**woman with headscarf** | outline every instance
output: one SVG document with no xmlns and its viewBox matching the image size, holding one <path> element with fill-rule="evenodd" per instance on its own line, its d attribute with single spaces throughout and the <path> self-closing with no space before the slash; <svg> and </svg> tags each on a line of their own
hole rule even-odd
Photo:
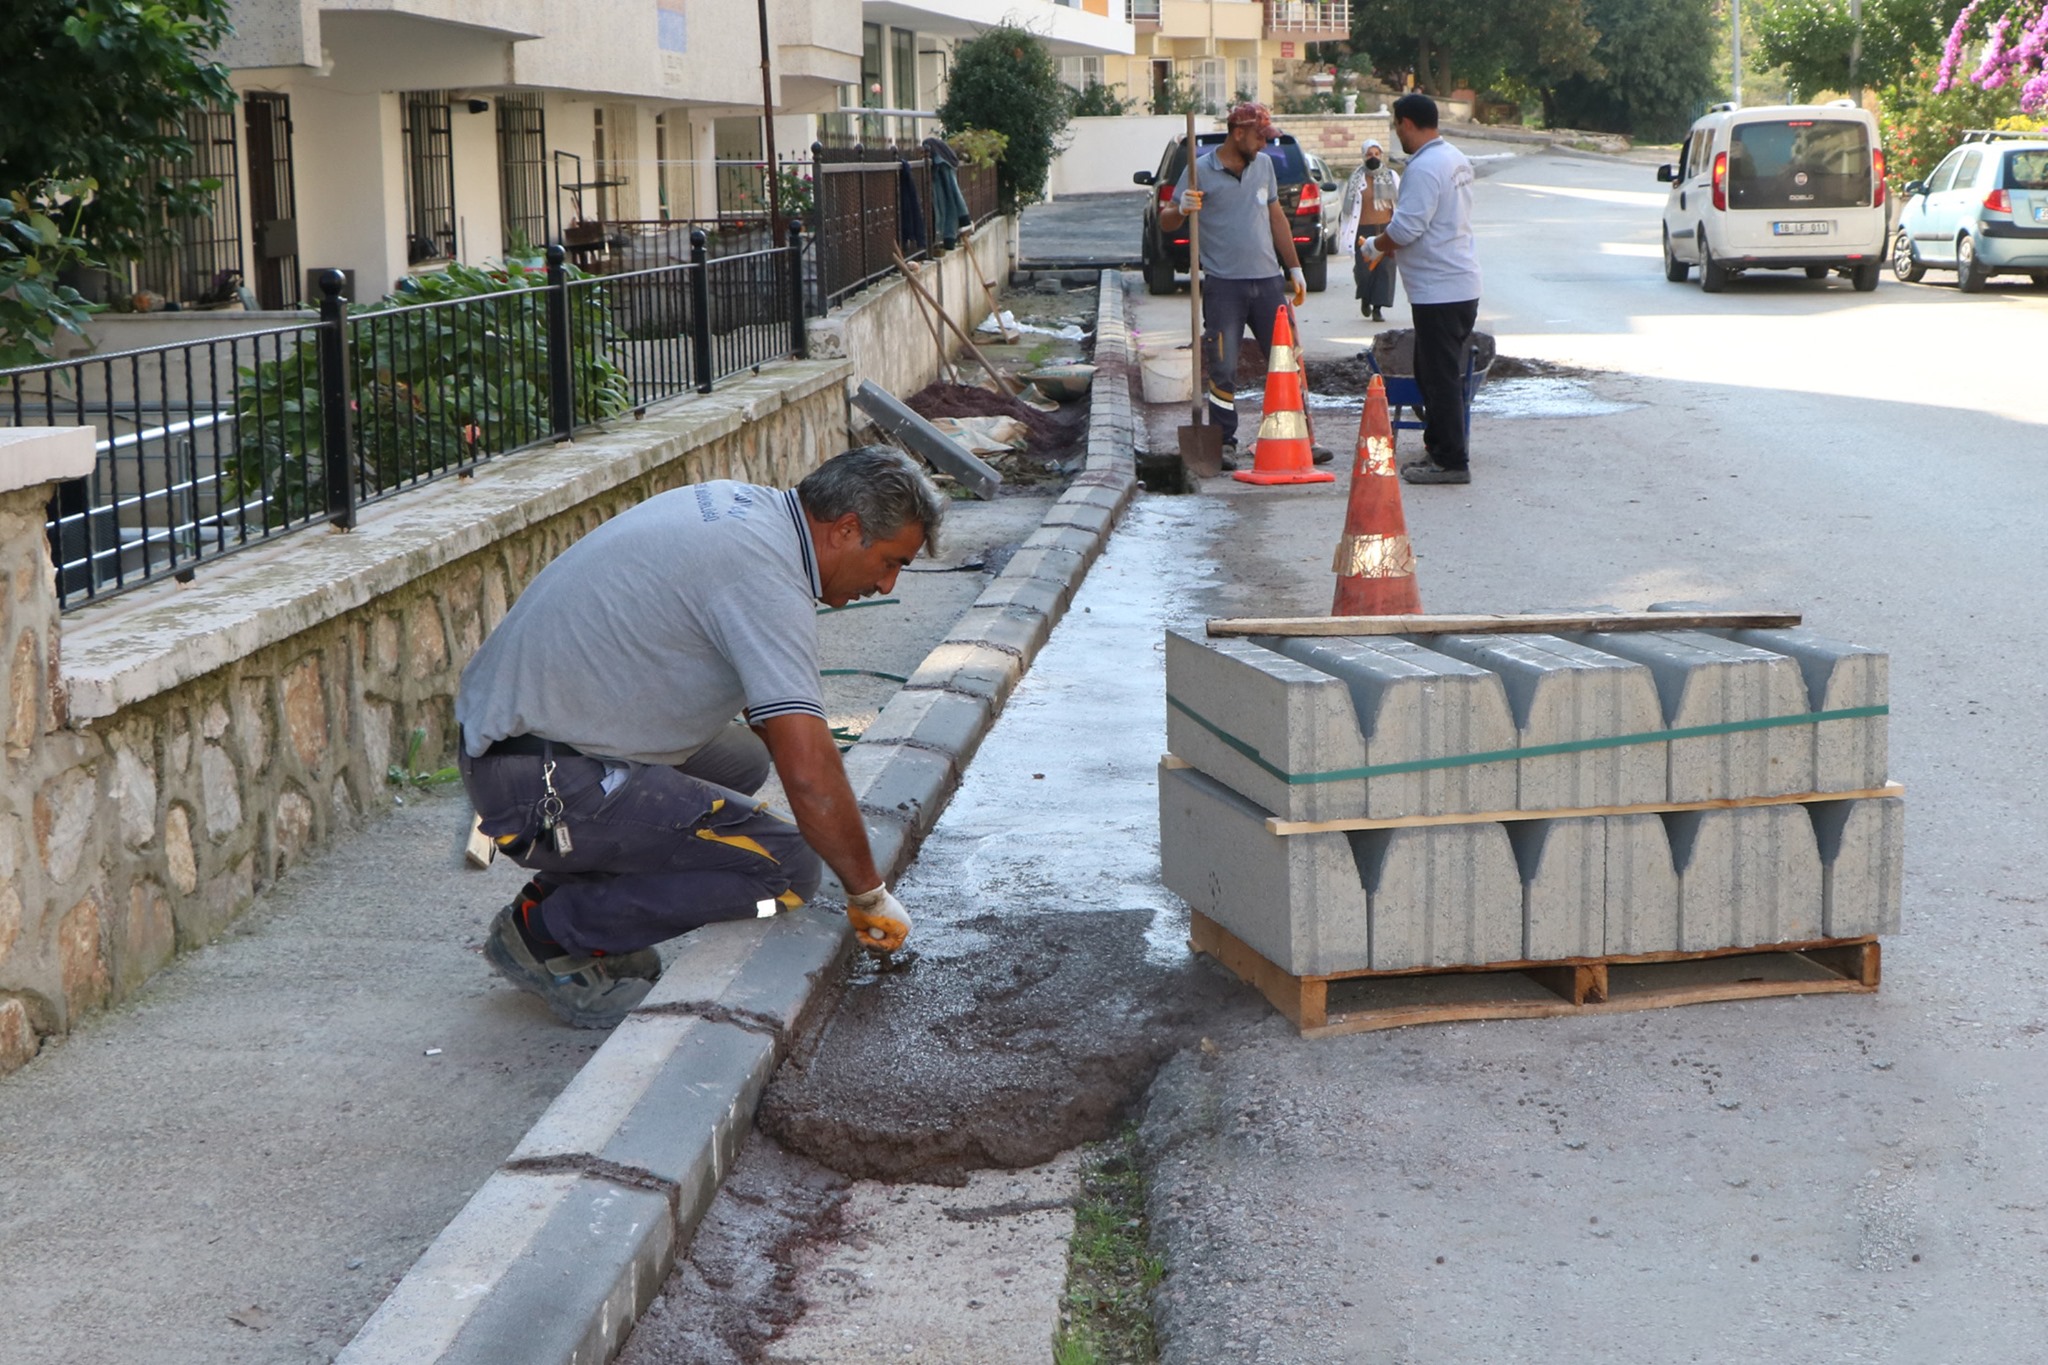
<svg viewBox="0 0 2048 1365">
<path fill-rule="evenodd" d="M 1368 264 L 1364 243 L 1385 230 L 1385 225 L 1392 217 L 1401 178 L 1388 166 L 1382 144 L 1370 139 L 1362 147 L 1362 165 L 1351 175 L 1344 192 L 1344 212 L 1340 221 L 1339 244 L 1351 257 L 1358 301 L 1363 315 L 1372 321 L 1384 321 L 1383 310 L 1394 302 L 1395 266 L 1391 253 L 1382 257 L 1374 264 Z"/>
</svg>

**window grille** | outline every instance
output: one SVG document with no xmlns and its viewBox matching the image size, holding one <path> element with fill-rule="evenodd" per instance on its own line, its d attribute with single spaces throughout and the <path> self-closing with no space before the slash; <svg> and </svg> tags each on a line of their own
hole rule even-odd
<svg viewBox="0 0 2048 1365">
<path fill-rule="evenodd" d="M 457 251 L 452 159 L 451 112 L 447 92 L 439 90 L 405 92 L 401 97 L 403 108 L 403 138 L 406 160 L 407 255 L 409 264 L 455 258 Z"/>
<path fill-rule="evenodd" d="M 152 193 L 152 212 L 164 236 L 134 263 L 135 288 L 158 294 L 166 301 L 184 304 L 225 300 L 221 291 L 233 287 L 224 274 L 240 275 L 243 265 L 235 112 L 230 109 L 191 111 L 170 130 L 190 144 L 190 155 L 155 159 L 147 166 L 145 184 L 174 189 L 172 194 Z"/>
<path fill-rule="evenodd" d="M 547 160 L 543 100 L 539 94 L 505 94 L 497 96 L 496 123 L 499 157 L 503 249 L 507 254 L 544 248 L 549 238 L 546 165 Z"/>
</svg>

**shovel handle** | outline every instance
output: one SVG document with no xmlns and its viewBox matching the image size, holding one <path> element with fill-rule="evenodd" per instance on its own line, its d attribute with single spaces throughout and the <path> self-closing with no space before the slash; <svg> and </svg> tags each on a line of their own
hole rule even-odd
<svg viewBox="0 0 2048 1365">
<path fill-rule="evenodd" d="M 1189 215 L 1191 339 L 1194 411 L 1192 420 L 1197 427 L 1205 424 L 1206 411 L 1203 354 L 1201 348 L 1202 330 L 1200 244 L 1200 215 L 1199 211 Z M 1188 180 L 1190 191 L 1199 190 L 1195 120 L 1194 111 L 1186 112 L 1186 140 Z"/>
</svg>

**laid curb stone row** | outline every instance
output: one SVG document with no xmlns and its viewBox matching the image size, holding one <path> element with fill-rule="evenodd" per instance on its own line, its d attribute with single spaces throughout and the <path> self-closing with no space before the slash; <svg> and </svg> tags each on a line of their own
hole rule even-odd
<svg viewBox="0 0 2048 1365">
<path fill-rule="evenodd" d="M 837 912 L 810 907 L 774 918 L 708 925 L 539 1119 L 508 1159 L 456 1216 L 337 1358 L 337 1365 L 499 1365 L 511 1359 L 538 1365 L 602 1365 L 611 1358 L 668 1275 L 734 1162 L 774 1068 L 831 994 L 824 989 L 852 950 L 851 931 Z M 1136 419 L 1128 388 L 1133 363 L 1119 275 L 1101 272 L 1094 382 L 1085 465 L 1035 532 L 870 726 L 845 761 L 878 864 L 892 883 L 913 860 L 1017 682 L 1048 638 L 1135 492 Z"/>
</svg>

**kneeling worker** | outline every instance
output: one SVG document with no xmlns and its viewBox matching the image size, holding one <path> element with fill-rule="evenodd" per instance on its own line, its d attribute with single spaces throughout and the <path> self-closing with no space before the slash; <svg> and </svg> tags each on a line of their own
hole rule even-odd
<svg viewBox="0 0 2048 1365">
<path fill-rule="evenodd" d="M 463 671 L 456 712 L 464 738 L 459 771 L 486 833 L 533 877 L 492 923 L 484 952 L 494 969 L 576 1027 L 611 1028 L 646 995 L 661 967 L 652 945 L 712 922 L 755 916 L 764 900 L 794 909 L 818 889 L 823 861 L 851 893 L 846 910 L 863 948 L 884 953 L 900 948 L 911 927 L 906 911 L 884 886 L 822 705 L 815 604 L 839 605 L 892 588 L 901 569 L 936 537 L 946 501 L 911 460 L 882 446 L 842 452 L 787 491 L 722 480 L 668 491 L 627 510 L 577 541 L 538 574 Z M 796 820 L 792 826 L 754 798 L 773 762 Z"/>
</svg>

